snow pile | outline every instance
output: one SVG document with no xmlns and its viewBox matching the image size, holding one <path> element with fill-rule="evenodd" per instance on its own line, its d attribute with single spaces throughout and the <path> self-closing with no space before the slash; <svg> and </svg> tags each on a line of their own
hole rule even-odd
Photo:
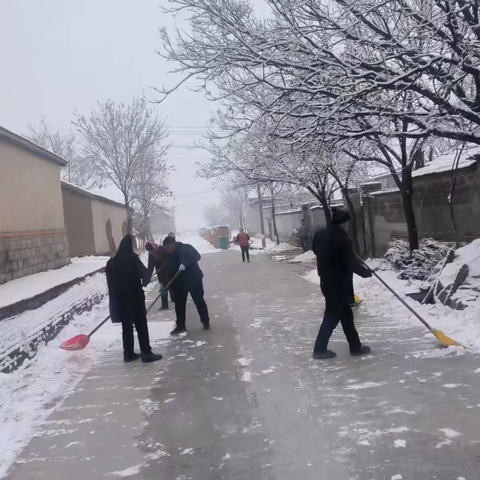
<svg viewBox="0 0 480 480">
<path fill-rule="evenodd" d="M 454 248 L 455 244 L 446 242 L 440 242 L 430 239 L 421 239 L 419 249 L 410 254 L 408 241 L 395 239 L 390 242 L 390 246 L 385 255 L 385 259 L 391 264 L 396 271 L 400 272 L 398 276 L 401 279 L 426 280 L 431 274 L 436 265 L 444 259 L 451 248 Z"/>
<path fill-rule="evenodd" d="M 74 389 L 88 371 L 99 359 L 102 353 L 112 350 L 118 350 L 119 361 L 122 361 L 121 326 L 107 322 L 92 338 L 86 349 L 76 352 L 69 352 L 59 349 L 60 343 L 80 333 L 89 331 L 108 314 L 108 302 L 106 298 L 102 303 L 94 307 L 91 311 L 76 316 L 60 333 L 56 338 L 45 345 L 39 346 L 38 352 L 35 358 L 27 361 L 15 372 L 7 374 L 0 374 L 0 409 L 2 413 L 0 420 L 0 479 L 4 476 L 18 454 L 39 431 L 50 414 Z M 150 337 L 153 345 L 163 343 L 169 336 L 168 332 L 172 329 L 172 322 L 149 322 Z M 48 303 L 35 311 L 41 320 L 47 313 Z"/>
<path fill-rule="evenodd" d="M 471 243 L 455 251 L 450 262 L 440 262 L 430 279 L 430 282 L 436 282 L 433 293 L 435 301 L 460 309 L 464 309 L 471 305 L 475 306 L 480 303 L 480 238 Z"/>
<path fill-rule="evenodd" d="M 276 243 L 265 237 L 266 245 L 264 249 L 262 245 L 262 240 L 261 235 L 259 239 L 259 237 L 256 236 L 250 239 L 251 250 L 260 250 L 264 253 L 269 254 L 273 254 L 280 253 L 292 250 L 296 250 L 298 248 L 282 242 L 278 246 Z"/>
<path fill-rule="evenodd" d="M 85 276 L 104 267 L 109 258 L 105 256 L 88 256 L 90 257 L 73 258 L 71 264 L 56 270 L 52 270 L 31 275 L 14 280 L 0 285 L 0 308 L 13 304 L 25 299 L 31 298 L 57 286 Z"/>
<path fill-rule="evenodd" d="M 311 263 L 316 261 L 316 257 L 313 251 L 308 251 L 304 253 L 297 256 L 289 261 L 289 263 Z"/>
</svg>

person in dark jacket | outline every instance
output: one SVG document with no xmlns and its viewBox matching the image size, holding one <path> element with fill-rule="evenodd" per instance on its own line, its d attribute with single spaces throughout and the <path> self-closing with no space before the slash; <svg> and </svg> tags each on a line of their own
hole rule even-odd
<svg viewBox="0 0 480 480">
<path fill-rule="evenodd" d="M 313 241 L 313 251 L 317 257 L 317 269 L 321 284 L 321 289 L 325 299 L 325 310 L 323 322 L 317 337 L 314 349 L 313 357 L 317 359 L 331 358 L 337 355 L 333 352 L 327 349 L 329 339 L 340 321 L 348 341 L 351 354 L 355 356 L 370 353 L 370 347 L 362 345 L 354 324 L 351 303 L 353 291 L 353 273 L 357 274 L 365 278 L 372 277 L 371 271 L 362 265 L 354 254 L 352 245 L 346 230 L 346 223 L 351 219 L 350 215 L 345 209 L 332 209 L 332 217 L 331 224 L 328 228 L 318 231 L 315 235 Z"/>
<path fill-rule="evenodd" d="M 167 275 L 164 268 L 165 262 L 165 256 L 163 246 L 159 246 L 152 242 L 146 242 L 145 247 L 149 254 L 148 261 L 148 280 L 150 281 L 153 274 L 157 272 L 157 275 L 160 287 L 161 297 L 161 305 L 160 310 L 168 310 L 168 291 L 162 288 L 168 283 Z"/>
<path fill-rule="evenodd" d="M 306 224 L 305 219 L 301 219 L 301 225 L 299 229 L 299 235 L 302 249 L 305 254 L 309 249 L 310 251 L 309 239 L 308 230 Z"/>
<path fill-rule="evenodd" d="M 166 255 L 165 260 L 167 273 L 170 280 L 178 273 L 170 288 L 174 292 L 176 319 L 176 327 L 170 334 L 176 335 L 186 332 L 186 304 L 189 292 L 195 304 L 205 331 L 210 329 L 210 324 L 208 308 L 204 299 L 203 278 L 203 273 L 198 264 L 201 257 L 197 250 L 191 245 L 178 242 L 171 237 L 167 237 L 163 243 Z"/>
<path fill-rule="evenodd" d="M 149 363 L 162 359 L 162 355 L 153 353 L 150 345 L 143 287 L 148 284 L 148 271 L 138 256 L 133 250 L 133 239 L 131 235 L 126 235 L 122 240 L 114 257 L 107 262 L 106 273 L 110 302 L 110 312 L 113 323 L 122 323 L 124 362 L 130 362 L 141 358 L 144 363 Z M 134 325 L 137 331 L 141 354 L 134 353 L 134 336 L 133 329 Z"/>
</svg>

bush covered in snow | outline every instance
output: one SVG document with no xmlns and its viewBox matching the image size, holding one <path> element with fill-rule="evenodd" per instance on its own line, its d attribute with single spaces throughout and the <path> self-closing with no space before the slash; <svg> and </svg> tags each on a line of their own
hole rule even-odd
<svg viewBox="0 0 480 480">
<path fill-rule="evenodd" d="M 419 249 L 410 253 L 408 241 L 395 239 L 390 242 L 390 246 L 385 255 L 386 260 L 391 264 L 396 271 L 400 272 L 398 278 L 405 280 L 411 279 L 418 280 L 426 280 L 430 275 L 436 265 L 444 259 L 450 249 L 455 247 L 454 242 L 440 242 L 430 239 L 421 239 Z"/>
</svg>

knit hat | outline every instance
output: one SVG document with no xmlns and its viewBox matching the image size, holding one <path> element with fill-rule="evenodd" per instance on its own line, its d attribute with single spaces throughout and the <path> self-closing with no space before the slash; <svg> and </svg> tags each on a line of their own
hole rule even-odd
<svg viewBox="0 0 480 480">
<path fill-rule="evenodd" d="M 337 208 L 332 208 L 332 214 L 331 223 L 334 225 L 339 225 L 343 223 L 345 223 L 351 220 L 351 215 L 345 209 L 336 207 Z"/>
</svg>

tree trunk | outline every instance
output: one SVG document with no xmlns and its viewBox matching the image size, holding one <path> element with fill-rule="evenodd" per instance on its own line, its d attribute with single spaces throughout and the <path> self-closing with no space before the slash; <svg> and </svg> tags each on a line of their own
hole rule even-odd
<svg viewBox="0 0 480 480">
<path fill-rule="evenodd" d="M 127 214 L 127 232 L 128 234 L 132 234 L 133 232 L 133 212 L 131 207 L 128 201 L 125 202 L 125 203 Z"/>
<path fill-rule="evenodd" d="M 262 242 L 262 247 L 264 248 L 266 247 L 265 232 L 264 220 L 263 209 L 263 204 L 261 190 L 260 185 L 261 184 L 257 183 L 258 209 L 259 207 L 259 217 L 261 233 L 263 235 Z"/>
<path fill-rule="evenodd" d="M 330 226 L 331 222 L 331 213 L 330 206 L 328 200 L 325 195 L 319 195 L 321 196 L 317 196 L 323 208 L 323 212 L 325 217 L 326 225 L 328 227 Z"/>
<path fill-rule="evenodd" d="M 279 245 L 279 241 L 277 228 L 276 221 L 275 208 L 274 193 L 272 188 L 271 193 L 271 210 L 272 216 L 273 232 L 275 239 L 277 245 Z"/>
<path fill-rule="evenodd" d="M 354 252 L 358 255 L 360 255 L 360 250 L 358 240 L 357 220 L 356 215 L 355 209 L 352 200 L 351 202 L 350 194 L 348 188 L 347 188 L 342 191 L 345 200 L 347 205 L 347 209 L 351 216 L 351 221 L 349 227 L 350 232 L 349 232 L 352 239 L 353 243 Z"/>
<path fill-rule="evenodd" d="M 410 252 L 419 248 L 418 232 L 416 222 L 413 206 L 413 184 L 411 172 L 410 168 L 404 168 L 402 174 L 402 187 L 401 192 L 405 217 L 407 225 L 409 244 Z"/>
</svg>

